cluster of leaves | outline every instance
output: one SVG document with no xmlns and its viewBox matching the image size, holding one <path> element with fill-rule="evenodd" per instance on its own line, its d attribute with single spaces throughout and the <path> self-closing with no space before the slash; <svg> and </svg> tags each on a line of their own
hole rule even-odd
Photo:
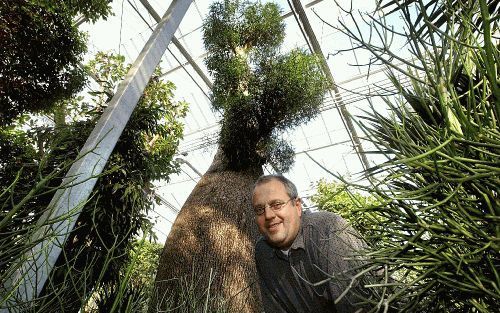
<svg viewBox="0 0 500 313">
<path fill-rule="evenodd" d="M 368 112 L 360 124 L 369 141 L 389 160 L 368 170 L 366 174 L 371 185 L 363 188 L 372 194 L 379 203 L 362 209 L 368 214 L 376 216 L 373 237 L 378 242 L 367 254 L 367 268 L 381 269 L 385 272 L 379 283 L 372 285 L 374 310 L 413 312 L 491 312 L 500 306 L 500 281 L 498 273 L 499 256 L 500 176 L 499 160 L 500 154 L 500 106 L 499 69 L 500 53 L 498 41 L 492 36 L 498 28 L 498 2 L 481 0 L 460 6 L 460 10 L 453 10 L 458 1 L 418 1 L 412 6 L 394 1 L 405 25 L 405 32 L 389 31 L 390 27 L 373 20 L 370 27 L 383 27 L 372 33 L 380 34 L 381 39 L 402 36 L 406 39 L 413 58 L 402 67 L 390 64 L 395 55 L 388 43 L 380 46 L 366 40 L 351 27 L 341 30 L 362 47 L 372 52 L 374 61 L 386 64 L 391 72 L 390 76 L 394 84 L 400 91 L 400 97 L 384 98 L 390 112 L 390 116 L 374 109 Z M 437 18 L 431 12 L 446 12 L 440 26 L 436 27 L 432 22 Z M 411 87 L 402 87 L 401 76 L 409 78 Z M 353 11 L 348 11 L 349 16 L 356 22 Z"/>
<path fill-rule="evenodd" d="M 173 157 L 183 130 L 180 119 L 185 116 L 187 108 L 186 103 L 172 101 L 174 87 L 172 83 L 153 78 L 149 83 L 109 159 L 102 176 L 98 179 L 93 196 L 86 203 L 64 247 L 64 252 L 56 262 L 56 268 L 44 290 L 45 301 L 58 301 L 62 312 L 78 308 L 90 296 L 90 291 L 100 284 L 115 284 L 120 278 L 120 271 L 128 262 L 128 252 L 135 238 L 141 231 L 146 232 L 151 226 L 147 215 L 155 200 L 150 194 L 150 182 L 157 179 L 167 179 L 177 168 L 173 162 Z M 10 135 L 10 139 L 4 142 L 14 147 L 16 143 L 19 150 L 16 156 L 21 162 L 13 163 L 8 161 L 9 154 L 2 154 L 0 173 L 4 175 L 1 180 L 6 188 L 16 172 L 23 171 L 23 175 L 1 196 L 2 214 L 11 217 L 1 232 L 11 234 L 17 240 L 6 241 L 1 251 L 15 251 L 25 248 L 21 239 L 32 230 L 39 215 L 43 213 L 69 166 L 73 162 L 115 90 L 117 83 L 123 79 L 127 69 L 122 56 L 99 53 L 87 68 L 101 83 L 100 90 L 93 92 L 93 103 L 84 105 L 80 111 L 72 103 L 73 122 L 53 127 L 42 127 L 24 136 L 21 130 L 3 132 Z M 2 253 L 0 273 L 7 275 L 9 267 L 17 259 Z M 24 181 L 29 176 L 44 182 L 34 194 L 34 181 Z M 54 309 L 51 305 L 40 304 L 41 311 Z M 31 196 L 28 202 L 20 202 L 26 195 Z M 35 141 L 20 141 L 33 136 Z M 161 74 L 158 68 L 154 75 Z M 33 166 L 26 166 L 29 161 Z M 16 151 L 9 148 L 5 151 Z"/>
<path fill-rule="evenodd" d="M 110 3 L 111 4 L 112 0 L 64 0 L 60 1 L 44 0 L 31 0 L 34 2 L 44 6 L 50 10 L 61 8 L 64 8 L 74 17 L 79 15 L 93 22 L 97 21 L 100 17 L 105 19 L 112 14 Z"/>
<path fill-rule="evenodd" d="M 366 212 L 365 208 L 369 208 L 379 204 L 375 197 L 368 195 L 363 195 L 357 192 L 344 183 L 328 182 L 322 180 L 318 182 L 316 194 L 311 197 L 311 200 L 317 205 L 318 209 L 335 213 L 339 215 L 347 221 L 370 245 L 377 245 L 373 240 L 374 231 L 373 226 L 381 224 L 380 221 L 376 221 L 377 216 Z"/>
<path fill-rule="evenodd" d="M 212 4 L 209 14 L 203 24 L 205 47 L 209 55 L 206 60 L 207 68 L 214 78 L 214 86 L 211 97 L 213 108 L 223 114 L 220 142 L 221 147 L 233 168 L 242 168 L 254 165 L 261 165 L 267 162 L 271 163 L 280 170 L 285 171 L 293 164 L 293 150 L 286 142 L 279 140 L 279 133 L 310 119 L 319 112 L 326 84 L 315 57 L 297 49 L 285 55 L 279 54 L 279 48 L 284 38 L 284 26 L 278 7 L 272 3 L 263 4 L 259 3 L 252 4 L 227 0 Z"/>
<path fill-rule="evenodd" d="M 105 170 L 109 172 L 98 179 L 95 195 L 88 201 L 77 222 L 75 230 L 69 236 L 65 250 L 65 257 L 61 256 L 58 263 L 61 267 L 54 280 L 66 281 L 62 278 L 71 270 L 77 278 L 81 272 L 86 273 L 85 279 L 88 290 L 81 291 L 84 295 L 99 280 L 103 283 L 118 283 L 120 269 L 128 262 L 127 252 L 130 248 L 130 244 L 140 231 L 145 231 L 151 227 L 147 214 L 152 207 L 154 199 L 149 195 L 150 182 L 157 179 L 166 179 L 176 168 L 173 162 L 173 156 L 182 134 L 183 127 L 179 120 L 185 115 L 187 107 L 185 103 L 173 103 L 172 98 L 173 84 L 153 78 L 148 85 L 108 161 Z M 86 139 L 97 119 L 106 105 L 107 95 L 112 94 L 117 82 L 122 80 L 126 71 L 123 57 L 99 53 L 94 61 L 90 63 L 89 70 L 101 81 L 104 89 L 95 95 L 97 105 L 85 121 L 68 127 L 68 137 L 73 143 L 76 138 Z M 100 265 L 107 263 L 108 271 L 103 275 Z M 65 288 L 66 292 L 74 293 L 76 291 Z M 157 69 L 155 74 L 159 75 L 161 70 Z"/>
<path fill-rule="evenodd" d="M 105 313 L 114 312 L 146 312 L 148 307 L 148 301 L 153 291 L 154 279 L 159 260 L 159 257 L 163 249 L 163 245 L 145 240 L 136 240 L 132 244 L 128 252 L 129 262 L 120 269 L 120 276 L 119 283 L 102 284 L 93 294 L 91 298 L 83 312 L 101 312 Z"/>
<path fill-rule="evenodd" d="M 84 38 L 72 24 L 72 17 L 64 8 L 56 7 L 50 10 L 34 1 L 24 0 L 1 0 L 0 5 L 0 58 L 0 125 L 10 124 L 14 119 L 27 112 L 39 112 L 49 109 L 57 101 L 67 98 L 83 88 L 85 77 L 82 69 L 78 68 L 78 64 L 85 49 Z"/>
<path fill-rule="evenodd" d="M 83 88 L 85 81 L 85 75 L 83 69 L 79 67 L 83 54 L 86 50 L 85 37 L 73 24 L 73 19 L 80 14 L 93 21 L 99 18 L 108 16 L 111 12 L 108 0 L 70 0 L 60 1 L 38 0 L 0 0 L 0 72 L 0 126 L 10 125 L 18 118 L 30 112 L 49 112 L 57 102 L 66 99 L 75 94 Z"/>
</svg>

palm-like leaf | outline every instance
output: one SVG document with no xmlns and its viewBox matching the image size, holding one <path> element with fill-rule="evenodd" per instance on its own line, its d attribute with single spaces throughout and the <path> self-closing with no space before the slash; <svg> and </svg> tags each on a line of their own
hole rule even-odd
<svg viewBox="0 0 500 313">
<path fill-rule="evenodd" d="M 459 16 L 469 16 L 472 22 L 478 29 L 482 27 L 483 23 L 483 19 L 480 13 L 472 11 L 472 7 L 477 4 L 475 1 L 463 0 L 429 0 L 425 1 L 419 0 L 378 0 L 377 9 L 382 11 L 387 15 L 400 12 L 403 7 L 414 5 L 420 6 L 419 13 L 414 21 L 414 25 L 420 25 L 417 31 L 424 36 L 429 36 L 428 26 L 421 24 L 424 19 L 426 23 L 432 23 L 434 27 L 439 28 L 453 20 L 459 25 L 460 21 Z M 500 2 L 496 0 L 486 0 L 489 14 L 493 20 L 497 20 L 500 6 Z M 469 13 L 474 12 L 473 15 Z"/>
<path fill-rule="evenodd" d="M 411 83 L 409 87 L 403 86 L 401 77 L 390 74 L 391 80 L 399 91 L 400 98 L 384 98 L 390 114 L 371 108 L 360 124 L 366 137 L 387 160 L 366 172 L 371 184 L 366 190 L 377 198 L 381 205 L 363 208 L 364 213 L 379 217 L 374 220 L 371 237 L 376 244 L 368 252 L 367 268 L 378 269 L 386 275 L 374 275 L 378 282 L 370 285 L 374 292 L 370 300 L 380 308 L 404 312 L 491 312 L 500 306 L 499 250 L 500 222 L 500 179 L 499 76 L 498 62 L 500 53 L 498 41 L 494 38 L 499 7 L 497 1 L 435 1 L 382 1 L 380 6 L 387 14 L 399 11 L 408 30 L 408 40 L 415 58 L 405 63 L 406 68 L 390 67 L 394 71 L 407 76 Z M 360 45 L 374 52 L 377 61 L 389 54 L 387 45 L 375 46 L 372 42 L 358 41 Z M 416 15 L 408 6 L 415 3 Z"/>
</svg>

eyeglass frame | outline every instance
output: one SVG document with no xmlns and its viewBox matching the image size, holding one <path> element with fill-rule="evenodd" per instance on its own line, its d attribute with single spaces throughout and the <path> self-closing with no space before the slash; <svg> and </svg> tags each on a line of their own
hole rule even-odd
<svg viewBox="0 0 500 313">
<path fill-rule="evenodd" d="M 291 198 L 285 202 L 276 202 L 271 204 L 267 204 L 261 207 L 256 208 L 255 206 L 253 209 L 256 216 L 262 216 L 265 212 L 266 208 L 270 207 L 269 208 L 274 212 L 278 212 L 279 211 L 288 204 L 291 200 L 295 200 L 299 198 L 297 197 L 293 198 Z M 261 213 L 259 213 L 257 212 L 261 210 L 262 210 Z"/>
</svg>

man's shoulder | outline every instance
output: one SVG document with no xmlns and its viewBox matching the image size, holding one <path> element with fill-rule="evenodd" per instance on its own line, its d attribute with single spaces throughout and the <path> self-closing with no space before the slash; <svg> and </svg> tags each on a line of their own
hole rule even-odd
<svg viewBox="0 0 500 313">
<path fill-rule="evenodd" d="M 334 230 L 334 229 L 338 229 L 344 227 L 347 223 L 342 217 L 334 213 L 326 211 L 316 211 L 314 212 L 304 213 L 303 215 L 302 222 L 303 226 L 307 226 L 327 228 Z"/>
<path fill-rule="evenodd" d="M 352 228 L 346 220 L 339 215 L 331 212 L 323 211 L 318 211 L 304 215 L 303 225 L 304 237 L 308 238 L 309 240 L 333 243 L 334 246 L 338 246 L 339 239 L 343 244 L 347 244 L 355 250 L 362 249 L 366 246 L 362 238 L 356 230 Z M 333 239 L 331 240 L 324 240 L 326 239 Z"/>
<path fill-rule="evenodd" d="M 266 256 L 270 256 L 274 253 L 274 249 L 269 245 L 263 236 L 260 236 L 257 241 L 255 245 L 255 257 L 257 258 L 261 258 Z"/>
</svg>

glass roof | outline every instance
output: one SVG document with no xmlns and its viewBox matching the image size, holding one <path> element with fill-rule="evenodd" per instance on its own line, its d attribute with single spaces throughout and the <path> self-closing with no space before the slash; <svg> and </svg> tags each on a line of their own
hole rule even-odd
<svg viewBox="0 0 500 313">
<path fill-rule="evenodd" d="M 183 161 L 180 174 L 170 176 L 170 181 L 155 181 L 156 191 L 164 201 L 154 209 L 151 216 L 157 220 L 155 228 L 160 242 L 164 241 L 179 210 L 200 177 L 208 168 L 216 151 L 219 115 L 211 109 L 209 101 L 210 88 L 201 76 L 197 73 L 175 45 L 171 42 L 162 59 L 163 78 L 176 84 L 175 99 L 189 102 L 189 112 L 184 121 L 184 138 L 180 144 L 178 158 Z M 354 175 L 362 170 L 362 166 L 340 116 L 337 103 L 327 94 L 320 115 L 315 119 L 283 136 L 295 146 L 296 155 L 294 168 L 286 176 L 296 183 L 301 197 L 307 197 L 314 192 L 316 182 L 322 178 L 333 180 L 331 172 L 346 176 Z M 339 20 L 347 24 L 341 9 L 336 6 L 335 1 L 305 0 L 302 4 L 338 87 L 344 103 L 353 116 L 362 114 L 362 110 L 368 108 L 367 94 L 391 88 L 389 82 L 385 77 L 383 68 L 371 67 L 367 76 L 367 69 L 353 65 L 365 63 L 368 55 L 358 52 L 338 52 L 351 48 L 353 43 L 330 25 L 339 25 Z M 105 21 L 99 21 L 94 24 L 84 23 L 79 27 L 89 33 L 89 59 L 99 51 L 110 51 L 124 55 L 129 63 L 133 62 L 145 44 L 157 23 L 144 6 L 145 0 L 115 0 L 112 4 L 114 14 Z M 181 44 L 204 73 L 210 79 L 203 61 L 205 55 L 201 30 L 202 21 L 212 1 L 197 0 L 192 2 L 175 35 Z M 291 10 L 291 1 L 276 1 L 281 6 L 286 26 L 286 38 L 282 51 L 286 51 L 296 47 L 310 49 L 296 17 Z M 170 1 L 149 0 L 149 4 L 161 17 L 168 8 Z M 366 1 L 356 1 L 357 10 L 370 10 Z M 346 7 L 350 6 L 350 1 L 338 1 Z M 265 167 L 265 173 L 272 173 L 271 167 Z M 365 150 L 373 149 L 364 145 Z"/>
</svg>

